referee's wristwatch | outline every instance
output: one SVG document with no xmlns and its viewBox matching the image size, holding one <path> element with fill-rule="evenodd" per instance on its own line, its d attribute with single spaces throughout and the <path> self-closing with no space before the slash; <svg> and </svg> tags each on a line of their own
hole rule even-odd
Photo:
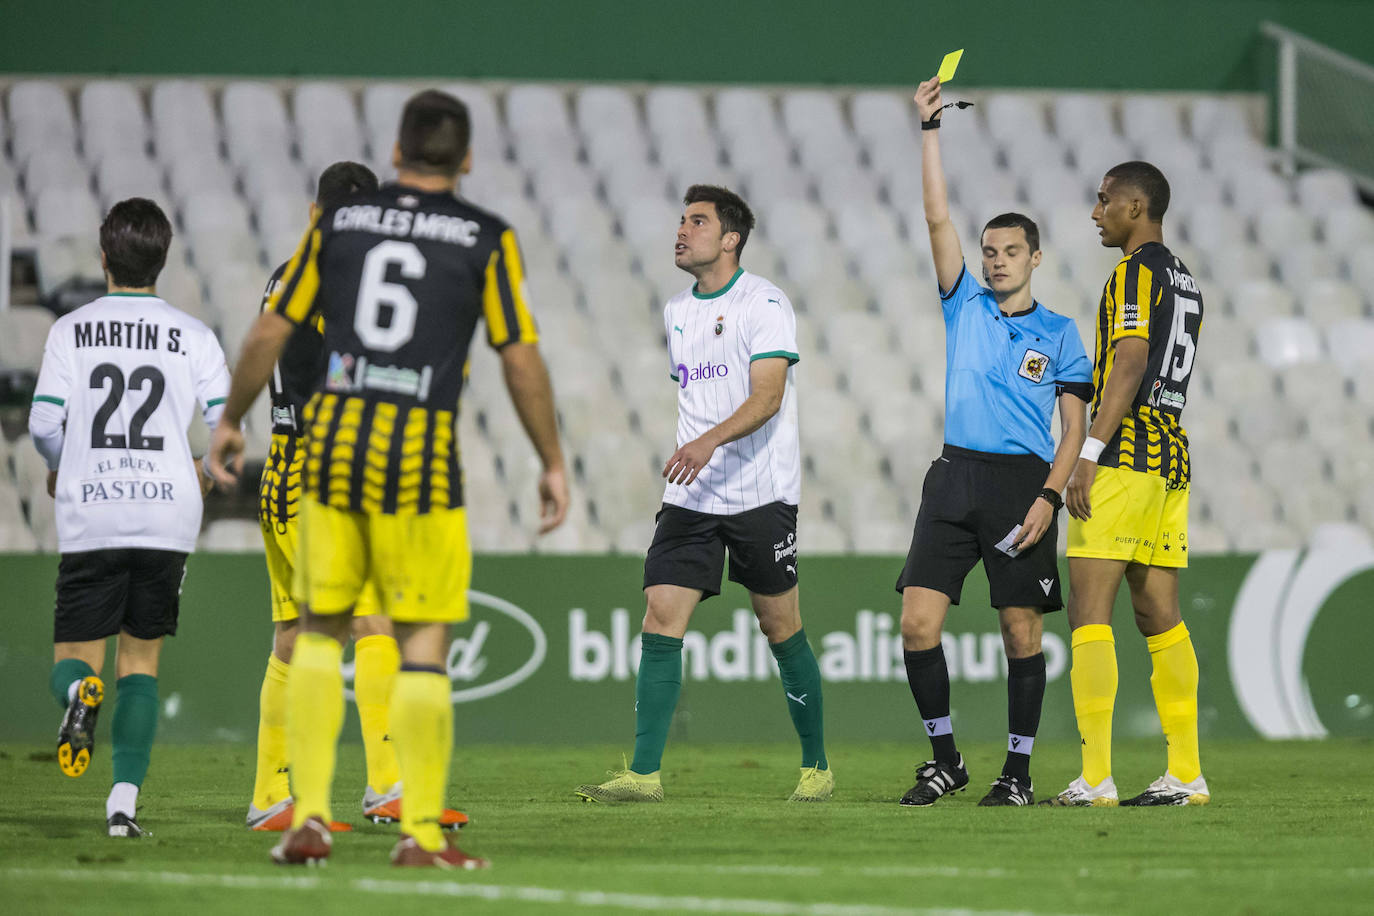
<svg viewBox="0 0 1374 916">
<path fill-rule="evenodd" d="M 1046 487 L 1039 492 L 1038 497 L 1046 500 L 1057 513 L 1063 506 L 1063 500 L 1061 494 L 1057 491 L 1051 488 Z"/>
</svg>

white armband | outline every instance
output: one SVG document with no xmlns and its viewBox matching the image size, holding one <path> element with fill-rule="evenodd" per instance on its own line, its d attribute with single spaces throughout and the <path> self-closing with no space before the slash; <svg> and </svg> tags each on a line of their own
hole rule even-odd
<svg viewBox="0 0 1374 916">
<path fill-rule="evenodd" d="M 1079 457 L 1096 463 L 1108 443 L 1092 437 L 1088 437 L 1083 444 Z"/>
</svg>

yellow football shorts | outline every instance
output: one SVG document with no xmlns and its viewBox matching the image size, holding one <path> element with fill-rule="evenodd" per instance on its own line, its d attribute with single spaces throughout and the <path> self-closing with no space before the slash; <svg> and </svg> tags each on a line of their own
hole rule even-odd
<svg viewBox="0 0 1374 916">
<path fill-rule="evenodd" d="M 1090 492 L 1092 517 L 1086 521 L 1069 518 L 1067 557 L 1114 559 L 1160 567 L 1185 568 L 1188 564 L 1187 522 L 1189 491 L 1187 487 L 1170 490 L 1164 477 L 1123 468 L 1099 467 Z"/>
<path fill-rule="evenodd" d="M 466 620 L 469 614 L 467 593 L 471 578 L 472 561 L 464 508 L 434 510 L 426 514 L 374 514 L 335 509 L 308 498 L 302 499 L 294 591 L 316 614 L 342 613 L 359 600 L 369 581 L 375 582 L 380 607 L 392 620 L 403 623 L 454 623 Z"/>
<path fill-rule="evenodd" d="M 298 542 L 298 512 L 301 501 L 302 469 L 305 453 L 299 439 L 274 433 L 260 484 L 259 518 L 263 536 L 272 604 L 273 623 L 297 620 L 299 616 L 298 599 L 292 594 L 295 576 L 295 561 Z M 359 596 L 353 616 L 365 616 L 381 612 L 375 586 L 370 581 Z"/>
</svg>

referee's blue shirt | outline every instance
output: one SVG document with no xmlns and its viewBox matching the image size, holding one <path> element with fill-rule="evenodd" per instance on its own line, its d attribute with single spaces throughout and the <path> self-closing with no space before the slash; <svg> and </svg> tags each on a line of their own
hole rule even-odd
<svg viewBox="0 0 1374 916">
<path fill-rule="evenodd" d="M 1028 310 L 1012 316 L 1003 315 L 993 292 L 977 283 L 965 265 L 953 289 L 941 295 L 946 334 L 945 443 L 963 448 L 997 454 L 1035 454 L 1052 464 L 1055 446 L 1051 428 L 1058 384 L 1092 382 L 1092 367 L 1073 321 L 1036 303 Z"/>
</svg>

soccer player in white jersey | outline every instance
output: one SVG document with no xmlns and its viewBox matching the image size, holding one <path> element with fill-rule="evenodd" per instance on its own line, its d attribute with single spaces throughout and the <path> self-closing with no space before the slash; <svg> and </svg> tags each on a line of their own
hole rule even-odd
<svg viewBox="0 0 1374 916">
<path fill-rule="evenodd" d="M 106 807 L 108 835 L 135 838 L 145 833 L 135 820 L 137 796 L 147 771 L 158 718 L 158 663 L 163 637 L 175 634 L 186 557 L 194 548 L 202 517 L 203 477 L 190 452 L 186 431 L 197 405 L 210 428 L 218 422 L 230 385 L 224 354 L 211 328 L 156 296 L 155 281 L 165 262 L 172 233 L 170 222 L 154 202 L 136 197 L 114 205 L 100 228 L 100 244 L 109 293 L 57 320 L 49 333 L 29 420 L 33 442 L 49 467 L 48 487 L 56 499 L 60 558 L 56 592 L 52 694 L 67 711 L 59 731 L 58 762 L 67 776 L 80 776 L 90 763 L 97 716 L 105 693 L 101 673 L 108 637 L 118 636 L 113 737 L 113 785 Z"/>
<path fill-rule="evenodd" d="M 799 610 L 796 524 L 801 475 L 796 395 L 792 367 L 798 360 L 795 317 L 788 297 L 771 282 L 738 266 L 755 217 L 737 194 L 717 186 L 695 185 L 688 189 L 676 240 L 675 263 L 697 281 L 667 303 L 664 314 L 669 353 L 669 375 L 678 388 L 677 448 L 662 470 L 668 482 L 645 565 L 644 586 L 647 600 L 636 689 L 636 742 L 633 762 L 604 784 L 579 786 L 576 793 L 588 802 L 662 801 L 660 763 L 681 686 L 683 638 L 697 603 L 719 593 L 727 551 L 730 578 L 747 588 L 760 626 L 778 662 L 787 705 L 802 745 L 801 776 L 791 801 L 823 801 L 832 795 L 834 781 L 823 746 L 821 673 L 802 627 Z"/>
</svg>

